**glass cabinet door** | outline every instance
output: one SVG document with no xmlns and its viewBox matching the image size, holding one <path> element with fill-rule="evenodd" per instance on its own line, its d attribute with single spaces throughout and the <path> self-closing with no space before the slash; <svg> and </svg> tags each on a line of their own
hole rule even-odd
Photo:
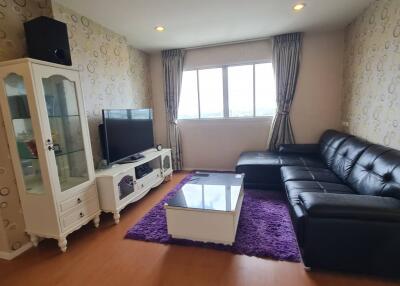
<svg viewBox="0 0 400 286">
<path fill-rule="evenodd" d="M 37 145 L 31 118 L 23 77 L 14 73 L 10 73 L 4 80 L 5 90 L 9 107 L 13 129 L 20 161 L 23 179 L 25 184 L 26 192 L 31 193 L 39 194 L 44 192 L 44 189 Z"/>
<path fill-rule="evenodd" d="M 165 155 L 167 156 L 163 157 L 163 161 L 162 164 L 163 170 L 164 172 L 168 171 L 171 167 L 171 159 L 169 155 Z"/>
<path fill-rule="evenodd" d="M 47 78 L 43 78 L 42 81 L 44 91 L 47 114 L 51 131 L 51 141 L 47 142 L 49 150 L 53 150 L 55 156 L 60 186 L 62 192 L 81 184 L 89 180 L 87 159 L 86 156 L 81 121 L 81 115 L 79 109 L 75 82 L 71 81 L 65 77 L 60 75 L 54 75 Z"/>
</svg>

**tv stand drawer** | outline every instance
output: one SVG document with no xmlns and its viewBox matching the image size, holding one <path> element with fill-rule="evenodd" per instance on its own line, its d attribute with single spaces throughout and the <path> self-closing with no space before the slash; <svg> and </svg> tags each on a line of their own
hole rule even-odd
<svg viewBox="0 0 400 286">
<path fill-rule="evenodd" d="M 151 187 L 156 184 L 154 183 L 164 178 L 162 178 L 161 169 L 157 168 L 158 169 L 155 169 L 150 173 L 146 175 L 140 179 L 136 181 L 135 186 L 136 187 L 138 191 Z"/>
</svg>

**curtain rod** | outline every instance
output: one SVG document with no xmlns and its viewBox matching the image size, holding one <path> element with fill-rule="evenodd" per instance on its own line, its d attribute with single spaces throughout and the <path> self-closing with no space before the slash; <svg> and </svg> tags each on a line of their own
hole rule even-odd
<svg viewBox="0 0 400 286">
<path fill-rule="evenodd" d="M 265 40 L 269 40 L 273 37 L 260 37 L 262 38 L 257 38 L 251 39 L 234 41 L 230 42 L 225 42 L 212 44 L 206 45 L 197 46 L 185 48 L 183 49 L 184 51 L 196 49 L 202 48 L 219 47 L 217 46 L 231 45 L 243 43 L 247 43 L 259 41 Z"/>
</svg>

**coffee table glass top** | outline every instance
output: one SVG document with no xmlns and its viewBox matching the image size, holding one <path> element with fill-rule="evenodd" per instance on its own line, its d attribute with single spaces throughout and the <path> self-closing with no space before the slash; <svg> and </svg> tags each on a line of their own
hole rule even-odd
<svg viewBox="0 0 400 286">
<path fill-rule="evenodd" d="M 223 173 L 196 172 L 190 180 L 186 183 L 177 191 L 176 195 L 167 202 L 167 205 L 171 207 L 188 208 L 229 212 L 235 210 L 243 182 L 243 174 Z"/>
</svg>

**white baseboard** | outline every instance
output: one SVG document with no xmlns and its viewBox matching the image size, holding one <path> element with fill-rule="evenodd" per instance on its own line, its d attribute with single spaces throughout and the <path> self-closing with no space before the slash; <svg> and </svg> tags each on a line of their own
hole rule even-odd
<svg viewBox="0 0 400 286">
<path fill-rule="evenodd" d="M 29 242 L 25 244 L 18 249 L 14 251 L 8 252 L 4 251 L 0 251 L 0 259 L 11 260 L 18 256 L 29 249 L 33 246 L 31 242 Z"/>
</svg>

